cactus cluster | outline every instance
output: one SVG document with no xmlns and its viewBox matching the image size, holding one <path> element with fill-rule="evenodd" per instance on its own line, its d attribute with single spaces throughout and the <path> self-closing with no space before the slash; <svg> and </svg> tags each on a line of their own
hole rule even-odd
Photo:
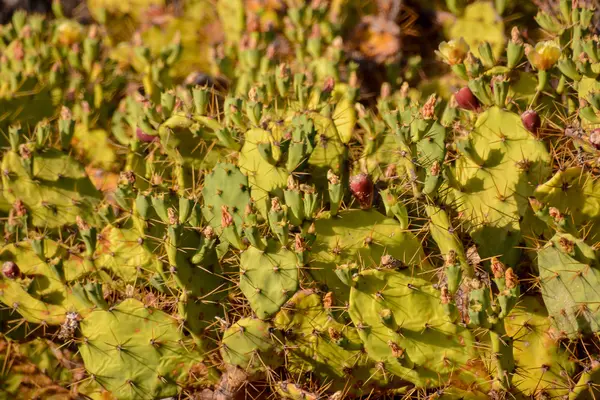
<svg viewBox="0 0 600 400">
<path fill-rule="evenodd" d="M 169 398 L 216 399 L 250 398 L 329 399 L 394 397 L 405 399 L 593 399 L 600 395 L 600 169 L 600 44 L 596 10 L 585 1 L 524 2 L 483 0 L 434 2 L 319 0 L 311 1 L 193 0 L 176 10 L 161 1 L 89 1 L 93 21 L 85 24 L 64 17 L 59 0 L 53 3 L 54 17 L 17 13 L 0 31 L 0 100 L 3 112 L 0 265 L 0 392 L 12 398 L 157 399 Z M 418 17 L 435 18 L 440 37 L 430 36 L 435 45 L 415 50 L 410 44 L 422 27 Z M 190 20 L 215 25 L 220 38 L 208 38 L 209 30 L 189 30 Z M 157 39 L 156 30 L 179 31 L 170 41 Z M 375 81 L 381 87 L 376 97 L 368 91 Z M 195 61 L 195 50 L 207 56 Z M 189 74 L 199 64 L 206 69 Z"/>
</svg>

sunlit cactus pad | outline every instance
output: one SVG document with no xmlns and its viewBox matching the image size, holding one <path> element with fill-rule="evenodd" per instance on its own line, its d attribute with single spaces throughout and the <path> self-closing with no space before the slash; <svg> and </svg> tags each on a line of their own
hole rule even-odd
<svg viewBox="0 0 600 400">
<path fill-rule="evenodd" d="M 0 12 L 0 398 L 122 400 L 155 399 L 233 400 L 248 399 L 334 400 L 353 399 L 529 399 L 594 400 L 600 396 L 600 8 L 590 0 L 374 0 L 134 0 L 86 0 L 73 9 L 72 2 L 55 0 L 38 9 L 31 1 Z"/>
</svg>

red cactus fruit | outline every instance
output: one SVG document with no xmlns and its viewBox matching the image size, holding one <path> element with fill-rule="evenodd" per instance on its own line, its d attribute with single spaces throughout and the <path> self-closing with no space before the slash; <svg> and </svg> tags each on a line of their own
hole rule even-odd
<svg viewBox="0 0 600 400">
<path fill-rule="evenodd" d="M 9 279 L 15 279 L 19 277 L 20 275 L 20 270 L 16 263 L 12 261 L 6 261 L 5 263 L 4 261 L 2 268 L 2 272 L 5 277 Z"/>
<path fill-rule="evenodd" d="M 541 125 L 541 120 L 537 112 L 533 110 L 528 110 L 521 114 L 521 119 L 525 128 L 532 133 L 537 133 L 537 132 Z"/>
<path fill-rule="evenodd" d="M 362 173 L 350 178 L 349 185 L 350 189 L 352 193 L 359 203 L 362 209 L 369 209 L 372 205 L 374 190 L 374 185 L 369 175 Z"/>
<path fill-rule="evenodd" d="M 480 105 L 479 101 L 468 87 L 462 87 L 459 91 L 455 93 L 455 98 L 458 105 L 462 109 L 474 111 L 478 110 Z"/>
<path fill-rule="evenodd" d="M 136 135 L 139 140 L 143 142 L 148 143 L 152 142 L 158 139 L 158 136 L 146 134 L 146 133 L 142 131 L 142 129 L 138 127 L 137 129 L 136 127 Z"/>
</svg>

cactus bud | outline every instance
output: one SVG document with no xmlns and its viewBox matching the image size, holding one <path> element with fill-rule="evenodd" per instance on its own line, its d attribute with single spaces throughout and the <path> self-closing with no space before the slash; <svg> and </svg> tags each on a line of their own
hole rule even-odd
<svg viewBox="0 0 600 400">
<path fill-rule="evenodd" d="M 405 351 L 399 345 L 394 342 L 390 340 L 390 341 L 387 342 L 388 346 L 391 350 L 392 354 L 393 357 L 400 358 L 404 358 L 404 355 Z"/>
<path fill-rule="evenodd" d="M 505 267 L 503 263 L 496 257 L 492 257 L 491 262 L 491 266 L 492 272 L 495 278 L 503 278 L 505 274 Z"/>
<path fill-rule="evenodd" d="M 330 94 L 333 92 L 335 85 L 335 81 L 333 77 L 327 77 L 325 80 L 324 85 L 322 91 L 324 93 Z"/>
<path fill-rule="evenodd" d="M 516 26 L 511 29 L 511 39 L 509 42 L 507 49 L 507 66 L 512 69 L 517 66 L 520 62 L 524 54 L 524 46 L 520 34 L 519 30 Z"/>
<path fill-rule="evenodd" d="M 516 288 L 519 283 L 518 277 L 517 276 L 514 272 L 512 268 L 508 268 L 505 273 L 505 280 L 506 288 L 508 289 L 512 289 Z"/>
<path fill-rule="evenodd" d="M 226 228 L 232 225 L 233 223 L 233 218 L 231 214 L 229 213 L 228 206 L 222 204 L 221 209 L 221 224 L 222 228 Z"/>
<path fill-rule="evenodd" d="M 323 304 L 324 308 L 329 309 L 331 309 L 334 303 L 334 296 L 333 292 L 327 292 L 323 298 Z"/>
<path fill-rule="evenodd" d="M 421 115 L 422 115 L 424 119 L 431 119 L 434 117 L 435 107 L 437 100 L 437 96 L 433 93 L 428 99 L 423 106 L 421 110 Z"/>
<path fill-rule="evenodd" d="M 479 51 L 480 56 L 484 66 L 487 68 L 491 68 L 495 66 L 496 62 L 494 57 L 492 48 L 489 42 L 486 41 L 479 45 L 478 49 Z"/>
<path fill-rule="evenodd" d="M 533 210 L 533 211 L 537 213 L 539 211 L 544 207 L 543 203 L 542 203 L 534 197 L 529 197 L 528 199 L 531 207 Z"/>
<path fill-rule="evenodd" d="M 23 202 L 19 199 L 17 199 L 13 204 L 13 209 L 15 212 L 16 216 L 21 217 L 25 216 L 27 214 L 27 210 Z"/>
<path fill-rule="evenodd" d="M 452 298 L 452 297 L 449 292 L 447 287 L 445 286 L 444 285 L 441 289 L 441 296 L 440 296 L 442 305 L 443 304 L 448 304 L 451 302 Z"/>
<path fill-rule="evenodd" d="M 330 184 L 335 185 L 339 184 L 339 177 L 332 171 L 334 170 L 329 169 L 327 173 L 327 178 Z"/>
</svg>

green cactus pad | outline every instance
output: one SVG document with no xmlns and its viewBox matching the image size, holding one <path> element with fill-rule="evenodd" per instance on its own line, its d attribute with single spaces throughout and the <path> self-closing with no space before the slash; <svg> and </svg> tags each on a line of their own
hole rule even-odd
<svg viewBox="0 0 600 400">
<path fill-rule="evenodd" d="M 160 310 L 153 309 L 134 299 L 128 299 L 107 311 L 94 311 L 80 323 L 81 336 L 79 348 L 87 373 L 102 386 L 110 391 L 119 399 L 160 398 L 177 395 L 181 384 L 187 379 L 189 369 L 203 360 L 192 351 L 193 345 L 181 333 L 176 320 Z"/>
<path fill-rule="evenodd" d="M 257 145 L 260 143 L 272 143 L 281 139 L 278 135 L 278 130 L 274 128 L 272 137 L 267 131 L 260 129 L 251 129 L 245 133 L 245 142 L 240 152 L 238 164 L 242 172 L 248 176 L 248 180 L 250 184 L 252 198 L 256 203 L 258 210 L 266 217 L 268 209 L 268 194 L 282 189 L 287 186 L 288 171 L 284 168 L 272 165 L 263 158 L 259 153 Z"/>
<path fill-rule="evenodd" d="M 271 242 L 265 251 L 260 250 L 254 247 L 250 247 L 242 253 L 240 261 L 240 288 L 248 300 L 253 310 L 260 319 L 264 319 L 276 313 L 280 308 L 298 288 L 298 259 L 294 253 Z"/>
<path fill-rule="evenodd" d="M 432 237 L 438 246 L 442 256 L 446 257 L 449 253 L 453 251 L 460 262 L 463 271 L 467 276 L 471 276 L 473 273 L 473 268 L 468 264 L 463 245 L 457 235 L 452 228 L 448 214 L 442 209 L 436 206 L 428 205 L 426 208 L 426 212 L 430 219 L 429 228 Z"/>
<path fill-rule="evenodd" d="M 457 145 L 461 154 L 453 167 L 449 168 L 448 175 L 450 190 L 448 194 L 448 203 L 456 206 L 461 215 L 462 220 L 471 227 L 471 235 L 479 247 L 481 257 L 503 256 L 506 263 L 513 265 L 517 262 L 519 251 L 516 245 L 520 241 L 519 220 L 529 207 L 527 199 L 533 192 L 537 184 L 542 182 L 550 172 L 549 166 L 550 158 L 544 143 L 538 140 L 525 129 L 519 115 L 505 111 L 497 107 L 492 107 L 479 115 L 473 129 L 468 137 L 458 140 Z"/>
<path fill-rule="evenodd" d="M 234 165 L 226 163 L 218 163 L 210 173 L 206 176 L 203 189 L 204 206 L 202 210 L 205 218 L 212 227 L 218 232 L 222 231 L 221 219 L 222 215 L 222 207 L 226 206 L 229 212 L 233 218 L 233 222 L 239 234 L 241 233 L 244 212 L 246 207 L 250 201 L 250 195 L 248 183 L 248 178 L 242 174 L 238 168 Z"/>
<path fill-rule="evenodd" d="M 421 387 L 436 386 L 439 379 L 456 379 L 466 383 L 474 383 L 475 375 L 466 367 L 475 361 L 477 357 L 471 332 L 465 328 L 453 324 L 446 315 L 440 300 L 439 292 L 432 287 L 430 283 L 420 278 L 412 278 L 409 273 L 386 270 L 366 270 L 359 274 L 351 291 L 349 313 L 369 356 L 377 362 L 384 362 L 386 370 Z"/>
<path fill-rule="evenodd" d="M 544 248 L 538 251 L 538 262 L 540 283 L 544 302 L 560 336 L 577 337 L 579 333 L 588 334 L 600 331 L 600 294 L 598 290 L 600 283 L 600 269 L 597 262 L 595 251 L 581 240 L 570 235 L 557 233 Z"/>
<path fill-rule="evenodd" d="M 479 57 L 478 46 L 485 41 L 489 42 L 496 57 L 500 56 L 504 50 L 506 39 L 504 32 L 504 24 L 501 17 L 497 13 L 492 3 L 484 1 L 477 1 L 465 7 L 464 14 L 451 24 L 448 30 L 448 36 L 452 39 L 464 38 L 474 55 Z"/>
<path fill-rule="evenodd" d="M 595 177 L 590 174 L 579 167 L 572 167 L 558 172 L 550 179 L 536 188 L 534 195 L 538 200 L 549 206 L 558 208 L 561 212 L 570 214 L 573 218 L 573 222 L 577 227 L 588 223 L 590 227 L 587 240 L 594 242 L 600 238 L 600 199 L 597 194 L 600 192 L 600 185 Z"/>
<path fill-rule="evenodd" d="M 284 332 L 288 368 L 299 373 L 310 371 L 319 379 L 321 385 L 330 385 L 327 391 L 345 390 L 349 393 L 358 395 L 365 394 L 378 388 L 399 385 L 400 381 L 390 374 L 386 374 L 384 370 L 377 368 L 374 361 L 362 356 L 363 344 L 355 328 L 337 321 L 323 306 L 320 296 L 311 290 L 303 290 L 296 293 L 275 317 L 274 322 L 275 327 Z"/>
<path fill-rule="evenodd" d="M 117 276 L 127 282 L 132 282 L 146 272 L 151 273 L 155 272 L 162 268 L 162 264 L 145 243 L 148 239 L 134 227 L 128 228 L 118 228 L 109 224 L 100 233 L 100 237 L 95 255 L 95 264 L 98 268 L 110 270 Z"/>
<path fill-rule="evenodd" d="M 319 177 L 324 179 L 328 170 L 331 169 L 338 175 L 341 170 L 346 151 L 335 124 L 334 120 L 315 113 L 310 115 L 310 118 L 313 122 L 317 131 L 317 135 L 315 139 L 315 146 L 310 156 L 308 161 L 312 169 L 312 173 L 315 179 Z"/>
<path fill-rule="evenodd" d="M 570 358 L 568 352 L 561 348 L 552 333 L 552 325 L 542 302 L 532 295 L 521 298 L 517 306 L 505 320 L 507 334 L 514 338 L 513 351 L 517 369 L 513 377 L 513 383 L 525 396 L 533 396 L 543 391 L 552 397 L 557 397 L 567 395 L 569 391 L 568 377 L 572 377 L 575 370 L 575 364 Z"/>
<path fill-rule="evenodd" d="M 265 370 L 266 367 L 274 368 L 282 363 L 281 357 L 277 353 L 281 338 L 279 334 L 273 330 L 271 325 L 267 322 L 251 318 L 245 318 L 238 321 L 226 330 L 223 334 L 220 351 L 223 358 L 228 364 L 237 366 L 252 374 Z"/>
<path fill-rule="evenodd" d="M 30 177 L 23 166 L 19 154 L 12 152 L 5 153 L 2 160 L 2 167 L 5 172 L 2 176 L 3 194 L 8 201 L 13 202 L 20 200 L 24 203 L 31 215 L 34 226 L 53 228 L 68 224 L 74 224 L 77 215 L 92 225 L 99 222 L 95 208 L 100 202 L 101 195 L 95 188 L 82 166 L 68 155 L 53 149 L 49 149 L 43 152 L 34 154 L 33 161 L 33 173 Z"/>
<path fill-rule="evenodd" d="M 317 219 L 315 223 L 316 240 L 312 246 L 310 264 L 310 273 L 319 284 L 327 287 L 327 291 L 333 291 L 341 302 L 348 299 L 349 290 L 347 286 L 342 283 L 335 273 L 336 266 L 357 262 L 362 269 L 378 267 L 383 255 L 390 255 L 407 266 L 416 273 L 423 272 L 431 268 L 426 260 L 420 242 L 411 232 L 402 229 L 400 225 L 396 220 L 386 217 L 374 210 L 348 210 L 339 213 L 337 217 Z"/>
<path fill-rule="evenodd" d="M 9 261 L 15 262 L 24 276 L 13 281 L 3 276 L 0 277 L 0 300 L 24 317 L 27 321 L 35 323 L 45 322 L 51 325 L 61 324 L 64 320 L 67 312 L 76 312 L 82 315 L 86 315 L 97 306 L 87 299 L 77 295 L 73 291 L 69 282 L 82 278 L 95 270 L 94 264 L 82 257 L 74 254 L 67 255 L 66 250 L 50 240 L 44 240 L 45 258 L 41 259 L 33 250 L 29 242 L 22 242 L 17 245 L 7 245 L 0 251 L 0 259 L 2 263 Z M 52 265 L 59 260 L 62 260 L 58 266 Z"/>
</svg>

